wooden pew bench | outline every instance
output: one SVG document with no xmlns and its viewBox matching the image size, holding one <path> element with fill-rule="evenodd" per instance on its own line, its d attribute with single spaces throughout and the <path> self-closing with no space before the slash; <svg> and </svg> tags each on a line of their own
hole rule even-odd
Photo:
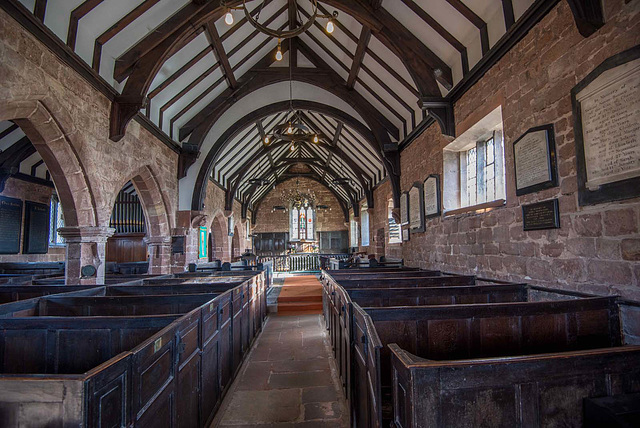
<svg viewBox="0 0 640 428">
<path fill-rule="evenodd" d="M 126 285 L 99 287 L 2 305 L 30 304 L 34 307 L 47 306 L 49 313 L 91 307 L 94 312 L 98 308 L 109 316 L 43 316 L 0 318 L 0 414 L 9 426 L 20 424 L 38 426 L 177 426 L 208 427 L 267 314 L 257 303 L 266 300 L 263 273 L 255 273 L 230 289 L 227 282 L 220 285 L 222 295 L 212 290 L 216 287 L 206 284 L 171 286 L 143 285 Z M 145 307 L 145 312 L 162 312 L 167 310 L 156 302 L 146 305 L 156 298 L 162 301 L 192 299 L 191 305 L 200 301 L 204 303 L 183 314 L 167 315 L 119 316 L 124 311 L 116 306 L 127 306 L 136 299 Z M 34 348 L 41 352 L 37 355 L 31 355 Z"/>
<path fill-rule="evenodd" d="M 616 347 L 622 345 L 617 306 L 613 297 L 544 302 L 427 306 L 380 308 L 363 308 L 353 303 L 353 341 L 354 393 L 354 410 L 357 420 L 369 422 L 373 425 L 391 417 L 389 400 L 392 382 L 396 382 L 395 371 L 392 376 L 390 348 L 386 345 L 394 343 L 400 349 L 423 359 L 446 361 L 464 359 L 477 359 L 567 352 Z M 423 398 L 413 397 L 416 404 Z"/>
</svg>

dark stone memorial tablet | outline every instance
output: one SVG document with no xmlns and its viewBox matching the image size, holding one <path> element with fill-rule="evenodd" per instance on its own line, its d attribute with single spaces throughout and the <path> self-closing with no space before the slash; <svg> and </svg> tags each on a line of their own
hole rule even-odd
<svg viewBox="0 0 640 428">
<path fill-rule="evenodd" d="M 50 223 L 50 209 L 49 205 L 42 204 L 28 201 L 25 201 L 25 223 L 23 253 L 28 254 L 44 254 L 48 252 L 49 233 Z"/>
<path fill-rule="evenodd" d="M 525 231 L 534 230 L 549 229 L 560 228 L 559 204 L 557 199 L 555 199 L 546 201 L 522 206 L 523 216 L 523 225 Z"/>
<path fill-rule="evenodd" d="M 18 254 L 20 250 L 20 236 L 22 217 L 22 201 L 18 199 L 0 196 L 0 254 Z"/>
<path fill-rule="evenodd" d="M 171 242 L 172 254 L 184 254 L 185 250 L 185 237 L 183 236 L 173 236 Z"/>
</svg>

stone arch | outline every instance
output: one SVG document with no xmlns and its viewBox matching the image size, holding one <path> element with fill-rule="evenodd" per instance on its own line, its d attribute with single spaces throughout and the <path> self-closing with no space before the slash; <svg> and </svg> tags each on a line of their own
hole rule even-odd
<svg viewBox="0 0 640 428">
<path fill-rule="evenodd" d="M 70 285 L 77 284 L 104 284 L 106 240 L 114 230 L 107 227 L 99 227 L 95 200 L 85 170 L 75 149 L 70 141 L 70 137 L 73 130 L 68 120 L 60 120 L 59 116 L 64 116 L 65 112 L 61 110 L 54 114 L 41 100 L 9 100 L 0 104 L 0 120 L 11 120 L 22 129 L 44 161 L 55 185 L 64 215 L 65 227 L 60 230 L 60 234 L 64 237 L 67 247 L 65 265 L 65 283 Z M 95 274 L 88 277 L 82 276 L 82 266 L 91 265 L 95 268 Z M 66 131 L 61 123 L 67 123 Z"/>
<path fill-rule="evenodd" d="M 147 237 L 169 237 L 171 234 L 171 226 L 168 208 L 159 184 L 150 166 L 145 165 L 134 172 L 131 177 L 123 182 L 111 199 L 111 207 L 115 202 L 116 195 L 128 181 L 131 181 L 137 193 L 145 215 L 145 219 L 147 223 Z"/>
<path fill-rule="evenodd" d="M 146 165 L 133 172 L 130 179 L 125 180 L 118 189 L 117 193 L 130 180 L 135 189 L 144 213 L 147 229 L 145 240 L 147 247 L 149 266 L 148 274 L 163 274 L 170 273 L 171 267 L 171 224 L 165 199 L 158 182 L 150 166 Z M 117 194 L 115 192 L 110 206 L 114 205 Z"/>
<path fill-rule="evenodd" d="M 26 100 L 24 101 L 6 101 L 0 104 L 0 120 L 12 120 L 20 127 L 30 140 L 44 161 L 54 183 L 63 208 L 66 227 L 98 227 L 95 200 L 86 177 L 85 171 L 78 156 L 67 135 L 49 109 L 40 100 Z"/>
<path fill-rule="evenodd" d="M 226 224 L 224 216 L 218 212 L 213 219 L 210 228 L 213 238 L 212 240 L 215 245 L 212 249 L 214 258 L 223 261 L 230 261 L 228 235 L 226 232 Z"/>
</svg>

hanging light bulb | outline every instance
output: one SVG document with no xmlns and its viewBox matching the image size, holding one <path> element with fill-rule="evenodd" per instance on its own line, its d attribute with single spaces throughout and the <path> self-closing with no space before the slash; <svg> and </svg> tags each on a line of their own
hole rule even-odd
<svg viewBox="0 0 640 428">
<path fill-rule="evenodd" d="M 295 150 L 295 146 L 293 143 L 290 147 L 290 150 L 293 151 Z"/>
<path fill-rule="evenodd" d="M 293 132 L 293 128 L 291 123 L 290 121 L 287 129 L 287 133 L 289 134 L 292 134 Z"/>
<path fill-rule="evenodd" d="M 314 135 L 313 141 L 314 143 L 318 143 L 319 141 L 318 135 L 316 135 L 318 134 Z"/>
<path fill-rule="evenodd" d="M 327 22 L 326 26 L 326 30 L 329 34 L 333 33 L 334 29 L 334 25 L 331 19 L 330 18 Z"/>
<path fill-rule="evenodd" d="M 266 136 L 264 138 L 264 142 L 265 144 L 269 144 L 270 139 L 268 138 L 270 137 Z"/>
<path fill-rule="evenodd" d="M 281 41 L 279 38 L 278 43 L 276 55 L 276 59 L 277 61 L 281 61 L 283 59 L 283 55 L 281 49 Z"/>
<path fill-rule="evenodd" d="M 235 22 L 234 21 L 233 15 L 229 9 L 225 15 L 225 22 L 227 25 L 231 25 Z"/>
</svg>

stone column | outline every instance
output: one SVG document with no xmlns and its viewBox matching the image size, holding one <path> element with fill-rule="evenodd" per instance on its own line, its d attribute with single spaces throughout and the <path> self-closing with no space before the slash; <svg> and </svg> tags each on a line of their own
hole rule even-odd
<svg viewBox="0 0 640 428">
<path fill-rule="evenodd" d="M 148 274 L 167 274 L 171 273 L 171 237 L 145 237 L 143 241 L 147 244 L 149 259 L 149 265 Z"/>
<path fill-rule="evenodd" d="M 105 276 L 106 254 L 106 245 L 107 239 L 113 235 L 116 229 L 107 227 L 63 227 L 57 230 L 65 240 L 66 246 L 66 262 L 65 283 L 68 285 L 100 285 L 104 284 Z"/>
</svg>

